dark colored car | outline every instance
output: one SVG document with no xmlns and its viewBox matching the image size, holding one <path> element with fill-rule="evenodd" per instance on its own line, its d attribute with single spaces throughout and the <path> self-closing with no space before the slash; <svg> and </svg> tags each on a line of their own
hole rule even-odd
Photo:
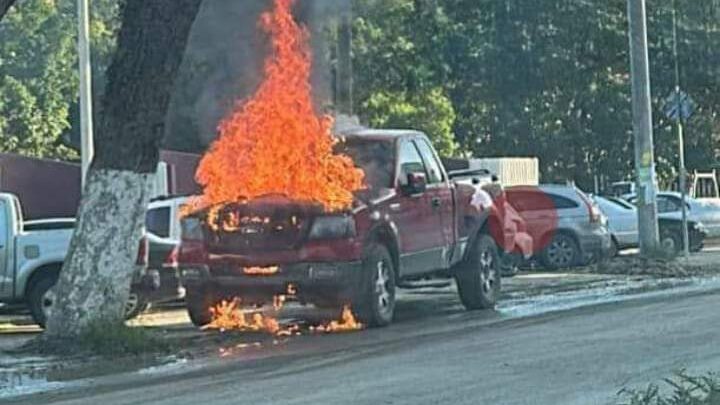
<svg viewBox="0 0 720 405">
<path fill-rule="evenodd" d="M 258 304 L 271 302 L 274 295 L 283 294 L 292 286 L 298 300 L 320 306 L 340 306 L 349 304 L 362 322 L 375 326 L 388 325 L 393 319 L 396 289 L 399 283 L 434 276 L 456 278 L 462 303 L 469 309 L 493 308 L 500 290 L 500 256 L 516 249 L 514 233 L 505 234 L 493 203 L 492 186 L 483 179 L 484 173 L 448 173 L 425 135 L 414 131 L 359 130 L 345 135 L 338 149 L 352 157 L 357 165 L 365 170 L 368 189 L 357 193 L 353 209 L 339 213 L 327 213 L 317 206 L 291 201 L 282 196 L 269 196 L 253 200 L 245 204 L 232 204 L 212 208 L 184 218 L 179 262 L 184 284 L 187 290 L 186 302 L 191 320 L 199 326 L 211 321 L 210 308 L 224 298 L 241 297 L 244 302 Z M 239 219 L 239 226 L 229 229 L 222 225 L 232 218 Z M 492 229 L 500 230 L 496 237 L 491 237 Z"/>
</svg>

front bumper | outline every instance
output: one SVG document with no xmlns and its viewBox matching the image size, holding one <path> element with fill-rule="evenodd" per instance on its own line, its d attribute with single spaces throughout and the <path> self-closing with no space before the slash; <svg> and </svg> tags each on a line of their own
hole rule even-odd
<svg viewBox="0 0 720 405">
<path fill-rule="evenodd" d="M 355 290 L 361 284 L 362 262 L 323 263 L 302 263 L 280 266 L 274 274 L 264 275 L 246 275 L 242 267 L 233 267 L 211 268 L 206 265 L 185 265 L 180 268 L 181 282 L 188 289 L 209 287 L 218 292 L 225 295 L 252 301 L 265 302 L 278 295 L 292 295 L 301 300 L 311 301 L 318 297 L 339 300 L 351 299 Z"/>
</svg>

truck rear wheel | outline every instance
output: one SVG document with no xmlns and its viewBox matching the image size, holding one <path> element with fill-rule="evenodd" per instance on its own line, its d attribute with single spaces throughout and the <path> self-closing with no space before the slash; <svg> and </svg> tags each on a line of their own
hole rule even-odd
<svg viewBox="0 0 720 405">
<path fill-rule="evenodd" d="M 387 248 L 379 244 L 373 243 L 366 248 L 363 262 L 361 287 L 354 308 L 361 322 L 372 327 L 380 327 L 389 325 L 393 319 L 395 307 L 396 289 L 396 274 L 391 256 Z"/>
<path fill-rule="evenodd" d="M 215 307 L 221 300 L 213 289 L 208 286 L 200 286 L 190 287 L 188 286 L 186 290 L 186 306 L 191 322 L 198 327 L 203 327 L 209 324 L 212 320 L 212 315 L 211 308 Z"/>
<path fill-rule="evenodd" d="M 480 235 L 463 263 L 459 267 L 455 277 L 461 302 L 469 310 L 490 309 L 494 308 L 500 293 L 501 284 L 500 263 L 497 246 L 492 238 L 487 235 Z"/>
</svg>

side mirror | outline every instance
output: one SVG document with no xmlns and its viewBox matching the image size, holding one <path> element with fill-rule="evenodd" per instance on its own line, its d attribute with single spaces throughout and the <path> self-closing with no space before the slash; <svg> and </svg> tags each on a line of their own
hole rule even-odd
<svg viewBox="0 0 720 405">
<path fill-rule="evenodd" d="M 422 194 L 426 191 L 427 187 L 427 176 L 423 173 L 416 172 L 414 173 L 409 173 L 407 176 L 407 185 L 404 190 L 407 195 L 415 195 Z"/>
</svg>

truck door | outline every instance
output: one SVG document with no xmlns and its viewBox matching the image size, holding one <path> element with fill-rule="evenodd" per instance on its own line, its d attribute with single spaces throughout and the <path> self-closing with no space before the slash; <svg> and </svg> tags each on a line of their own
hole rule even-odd
<svg viewBox="0 0 720 405">
<path fill-rule="evenodd" d="M 441 261 L 444 243 L 438 210 L 433 206 L 437 204 L 434 200 L 436 194 L 433 190 L 434 185 L 429 185 L 428 190 L 423 193 L 415 195 L 403 195 L 390 205 L 393 219 L 397 226 L 401 245 L 401 272 L 403 276 L 422 273 L 439 268 Z M 424 162 L 414 142 L 409 139 L 401 140 L 399 148 L 399 166 L 398 185 L 401 191 L 408 183 L 408 175 L 414 173 L 420 173 L 428 175 Z"/>
<path fill-rule="evenodd" d="M 8 254 L 11 250 L 10 227 L 11 223 L 8 217 L 8 209 L 7 202 L 3 200 L 0 200 L 0 297 L 7 297 L 12 294 L 13 280 L 14 275 L 12 267 L 8 265 Z"/>
<path fill-rule="evenodd" d="M 440 245 L 443 249 L 441 253 L 441 267 L 449 266 L 449 257 L 450 249 L 455 242 L 456 238 L 455 232 L 456 226 L 454 221 L 455 215 L 453 197 L 453 191 L 440 162 L 434 150 L 426 139 L 419 138 L 414 141 L 420 152 L 426 167 L 428 174 L 428 197 L 430 200 L 434 221 L 437 221 L 441 234 L 439 239 Z"/>
</svg>

